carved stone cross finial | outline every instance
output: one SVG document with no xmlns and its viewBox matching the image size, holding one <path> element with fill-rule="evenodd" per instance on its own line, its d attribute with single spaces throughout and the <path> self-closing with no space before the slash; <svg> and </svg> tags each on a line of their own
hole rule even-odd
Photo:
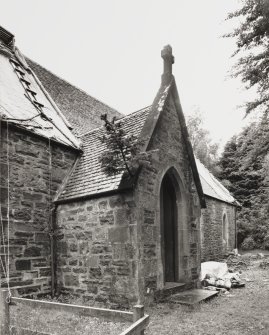
<svg viewBox="0 0 269 335">
<path fill-rule="evenodd" d="M 167 84 L 171 81 L 172 77 L 172 66 L 174 62 L 174 57 L 172 53 L 172 48 L 170 45 L 166 45 L 161 52 L 161 57 L 163 58 L 164 62 L 164 66 L 162 78 L 162 82 L 166 84 Z"/>
</svg>

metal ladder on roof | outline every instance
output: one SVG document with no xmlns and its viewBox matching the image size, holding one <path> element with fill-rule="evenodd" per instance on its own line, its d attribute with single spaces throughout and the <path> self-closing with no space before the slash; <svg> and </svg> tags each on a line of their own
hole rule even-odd
<svg viewBox="0 0 269 335">
<path fill-rule="evenodd" d="M 37 97 L 37 92 L 34 91 L 31 86 L 31 83 L 28 79 L 27 81 L 27 76 L 26 71 L 21 65 L 18 61 L 13 58 L 11 58 L 10 61 L 11 64 L 23 87 L 25 91 L 25 95 L 31 102 L 39 111 L 42 115 L 42 108 L 45 106 L 37 100 L 36 95 Z"/>
</svg>

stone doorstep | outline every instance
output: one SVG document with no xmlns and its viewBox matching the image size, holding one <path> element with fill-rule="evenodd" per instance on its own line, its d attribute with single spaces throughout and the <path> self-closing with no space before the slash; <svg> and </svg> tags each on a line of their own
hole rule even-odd
<svg viewBox="0 0 269 335">
<path fill-rule="evenodd" d="M 171 296 L 183 291 L 186 290 L 186 285 L 185 283 L 171 282 L 166 282 L 163 289 L 159 290 L 157 290 L 154 294 L 154 299 L 157 301 L 161 302 L 166 300 Z"/>
<path fill-rule="evenodd" d="M 219 291 L 212 291 L 200 289 L 192 289 L 190 290 L 184 291 L 170 297 L 168 301 L 177 304 L 182 304 L 190 306 L 193 306 L 216 296 L 219 294 Z"/>
</svg>

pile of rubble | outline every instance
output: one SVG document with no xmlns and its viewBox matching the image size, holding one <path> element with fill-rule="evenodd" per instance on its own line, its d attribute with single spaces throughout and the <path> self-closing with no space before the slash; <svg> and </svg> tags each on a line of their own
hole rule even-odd
<svg viewBox="0 0 269 335">
<path fill-rule="evenodd" d="M 259 267 L 263 269 L 269 269 L 269 253 L 261 253 L 253 254 L 255 253 L 238 254 L 237 249 L 236 249 L 231 253 L 230 253 L 226 260 L 220 262 L 216 262 L 212 261 L 201 263 L 201 271 L 200 280 L 202 285 L 204 289 L 218 291 L 229 294 L 229 290 L 232 288 L 240 288 L 245 286 L 245 282 L 250 282 L 254 280 L 247 278 L 242 278 L 242 271 L 246 270 L 254 264 Z"/>
<path fill-rule="evenodd" d="M 230 288 L 235 288 L 244 287 L 245 285 L 240 278 L 240 272 L 233 272 L 229 271 L 227 263 L 223 262 L 215 262 L 211 261 L 209 262 L 205 262 L 201 264 L 201 274 L 200 278 L 202 286 L 208 290 L 218 290 L 222 292 L 227 292 L 225 291 L 232 289 Z"/>
<path fill-rule="evenodd" d="M 269 269 L 269 258 L 265 259 L 259 264 L 260 269 L 261 268 L 265 270 L 268 269 Z"/>
</svg>

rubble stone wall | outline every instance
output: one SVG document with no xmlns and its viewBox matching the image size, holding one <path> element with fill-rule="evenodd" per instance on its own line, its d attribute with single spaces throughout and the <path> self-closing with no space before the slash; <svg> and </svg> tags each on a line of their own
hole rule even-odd
<svg viewBox="0 0 269 335">
<path fill-rule="evenodd" d="M 235 248 L 236 238 L 236 207 L 230 204 L 208 197 L 206 197 L 206 202 L 207 208 L 202 210 L 201 221 L 200 223 L 201 227 L 201 261 L 217 261 L 223 259 L 227 252 Z M 223 240 L 223 219 L 224 213 L 227 217 L 228 227 L 228 245 L 226 246 Z"/>
<path fill-rule="evenodd" d="M 196 286 L 200 271 L 200 233 L 199 229 L 200 207 L 200 203 L 197 191 L 195 186 L 189 158 L 187 153 L 186 144 L 182 134 L 181 128 L 175 106 L 172 98 L 170 97 L 165 106 L 157 125 L 149 147 L 149 152 L 152 152 L 151 157 L 151 165 L 144 167 L 139 177 L 135 197 L 135 202 L 138 210 L 139 226 L 139 239 L 138 244 L 140 249 L 141 259 L 140 273 L 139 277 L 140 281 L 140 299 L 157 290 L 162 290 L 165 284 L 164 271 L 164 264 L 163 260 L 165 251 L 162 245 L 163 239 L 161 225 L 160 200 L 160 194 L 161 184 L 164 176 L 168 170 L 174 179 L 175 187 L 177 194 L 177 212 L 178 254 L 178 281 L 187 283 L 192 286 Z"/>
<path fill-rule="evenodd" d="M 84 303 L 90 302 L 92 305 L 111 306 L 115 308 L 132 306 L 136 302 L 137 296 L 137 222 L 135 218 L 133 195 L 129 193 L 69 203 L 59 205 L 57 210 L 58 240 L 57 246 L 58 258 L 58 288 L 61 293 L 69 293 L 76 297 L 82 298 Z"/>
<path fill-rule="evenodd" d="M 160 199 L 160 187 L 165 173 L 169 170 L 174 174 L 177 192 L 179 249 L 179 256 L 180 280 L 192 285 L 196 285 L 200 270 L 200 233 L 199 229 L 200 205 L 180 125 L 172 98 L 158 123 L 150 145 L 150 164 L 143 167 L 139 175 L 138 180 L 133 192 L 93 199 L 77 201 L 72 203 L 60 204 L 57 209 L 58 241 L 57 245 L 58 257 L 58 279 L 60 293 L 69 293 L 91 303 L 115 307 L 129 307 L 138 302 L 144 302 L 148 295 L 152 296 L 156 290 L 162 290 L 164 286 L 164 281 L 161 240 Z"/>
<path fill-rule="evenodd" d="M 76 155 L 73 151 L 65 147 L 51 143 L 51 168 L 49 163 L 50 159 L 49 141 L 9 125 L 8 137 L 6 127 L 1 128 L 0 172 L 1 210 L 4 233 L 2 236 L 0 253 L 2 261 L 6 264 L 8 229 L 8 195 L 10 200 L 9 209 L 10 281 L 10 287 L 18 287 L 17 292 L 21 295 L 39 294 L 50 292 L 51 286 L 50 251 L 49 223 L 50 219 L 50 205 L 51 201 L 73 163 Z M 1 268 L 2 286 L 6 286 L 4 273 Z M 9 186 L 8 183 L 8 170 L 9 172 Z"/>
</svg>

